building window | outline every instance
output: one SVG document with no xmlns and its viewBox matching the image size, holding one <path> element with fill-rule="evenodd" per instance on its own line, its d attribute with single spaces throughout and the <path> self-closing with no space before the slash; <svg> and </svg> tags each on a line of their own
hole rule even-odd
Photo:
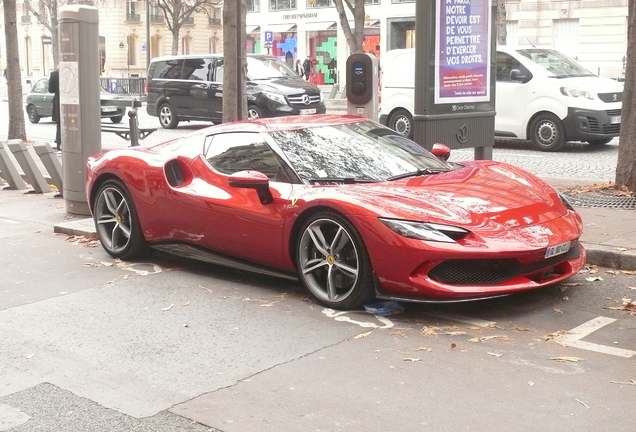
<svg viewBox="0 0 636 432">
<path fill-rule="evenodd" d="M 333 0 L 307 0 L 307 7 L 310 8 L 330 7 L 334 7 Z"/>
<path fill-rule="evenodd" d="M 219 39 L 215 32 L 213 36 L 209 39 L 209 52 L 212 53 L 217 53 L 218 46 L 219 42 Z"/>
<path fill-rule="evenodd" d="M 159 57 L 161 55 L 160 50 L 160 41 L 161 37 L 159 35 L 155 35 L 151 37 L 151 58 Z"/>
<path fill-rule="evenodd" d="M 250 12 L 260 12 L 260 0 L 247 0 L 247 11 Z"/>
<path fill-rule="evenodd" d="M 139 3 L 135 0 L 127 0 L 126 5 L 126 20 L 129 21 L 140 21 L 140 15 L 137 10 L 137 3 Z"/>
<path fill-rule="evenodd" d="M 380 4 L 380 1 L 382 0 L 365 0 L 365 4 Z"/>
<path fill-rule="evenodd" d="M 26 70 L 27 76 L 31 76 L 33 75 L 33 71 L 32 56 L 33 56 L 32 49 L 32 42 L 31 38 L 27 36 L 25 39 L 26 55 Z"/>
<path fill-rule="evenodd" d="M 191 42 L 192 38 L 190 36 L 186 36 L 182 38 L 181 49 L 181 54 L 187 55 L 191 53 Z"/>
<path fill-rule="evenodd" d="M 295 10 L 296 8 L 296 0 L 270 0 L 270 10 Z"/>
<path fill-rule="evenodd" d="M 136 47 L 137 37 L 134 35 L 129 35 L 127 38 L 127 50 L 128 48 L 127 57 L 127 65 L 130 66 L 135 66 L 137 63 L 136 57 L 137 59 Z"/>
</svg>

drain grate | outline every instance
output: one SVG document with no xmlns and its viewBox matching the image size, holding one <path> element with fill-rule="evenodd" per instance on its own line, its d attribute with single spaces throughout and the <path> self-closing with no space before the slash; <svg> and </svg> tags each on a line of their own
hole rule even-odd
<svg viewBox="0 0 636 432">
<path fill-rule="evenodd" d="M 574 207 L 585 207 L 608 208 L 626 210 L 636 210 L 636 196 L 623 195 L 618 194 L 614 191 L 601 191 L 597 192 L 571 193 L 563 192 Z"/>
</svg>

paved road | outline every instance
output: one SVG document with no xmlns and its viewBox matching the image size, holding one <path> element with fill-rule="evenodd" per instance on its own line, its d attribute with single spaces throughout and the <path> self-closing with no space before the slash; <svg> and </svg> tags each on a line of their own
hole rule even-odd
<svg viewBox="0 0 636 432">
<path fill-rule="evenodd" d="M 508 162 L 520 166 L 541 177 L 559 178 L 577 180 L 607 182 L 614 181 L 618 150 L 618 138 L 607 145 L 595 147 L 580 143 L 568 143 L 563 151 L 556 153 L 547 153 L 534 150 L 528 142 L 509 140 L 496 140 L 493 156 L 495 160 Z M 152 117 L 147 114 L 144 106 L 138 111 L 140 127 L 158 129 L 141 143 L 147 144 L 158 143 L 210 125 L 205 122 L 182 122 L 178 128 L 173 130 L 167 130 L 160 127 L 156 117 Z M 31 124 L 27 121 L 26 127 L 28 139 L 32 141 L 51 141 L 55 134 L 55 125 L 48 119 L 42 119 L 39 124 Z M 102 148 L 109 148 L 125 147 L 128 143 L 112 133 L 102 133 Z M 469 149 L 453 150 L 451 159 L 456 161 L 469 159 L 473 159 L 474 149 Z M 8 120 L 0 121 L 0 139 L 6 139 L 8 127 Z M 0 101 L 0 119 L 8 119 L 8 104 Z M 104 120 L 104 124 L 113 124 L 108 120 Z"/>
</svg>

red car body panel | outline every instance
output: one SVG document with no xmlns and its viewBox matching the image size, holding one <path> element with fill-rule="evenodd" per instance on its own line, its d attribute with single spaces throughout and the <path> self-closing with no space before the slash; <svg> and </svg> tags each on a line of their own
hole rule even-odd
<svg viewBox="0 0 636 432">
<path fill-rule="evenodd" d="M 329 209 L 339 212 L 351 221 L 363 239 L 379 285 L 378 290 L 387 297 L 410 299 L 432 298 L 437 299 L 468 298 L 531 289 L 557 282 L 578 272 L 585 262 L 585 250 L 577 243 L 583 227 L 579 215 L 565 206 L 554 189 L 540 179 L 512 165 L 490 161 L 461 162 L 464 167 L 449 172 L 388 182 L 342 185 L 307 185 L 269 182 L 273 200 L 270 204 L 261 204 L 254 189 L 241 189 L 229 185 L 228 176 L 214 171 L 203 156 L 206 136 L 213 131 L 205 129 L 187 137 L 159 145 L 105 153 L 90 158 L 87 167 L 87 194 L 91 206 L 101 178 L 114 175 L 125 184 L 133 199 L 147 242 L 185 242 L 288 272 L 296 272 L 294 253 L 296 229 L 304 214 L 320 209 Z M 522 264 L 542 261 L 548 247 L 570 241 L 580 251 L 578 256 L 498 284 L 473 284 L 462 286 L 440 282 L 430 277 L 429 271 L 442 261 L 453 260 L 515 259 Z M 471 234 L 453 244 L 418 240 L 401 236 L 384 225 L 378 218 L 398 219 L 452 225 L 468 229 Z M 259 122 L 246 122 L 214 126 L 214 133 L 238 129 L 261 132 L 361 121 L 355 116 L 295 116 Z M 177 161 L 185 177 L 184 182 L 175 188 L 169 184 L 165 171 L 168 161 Z M 558 276 L 548 277 L 553 270 L 558 270 Z"/>
</svg>

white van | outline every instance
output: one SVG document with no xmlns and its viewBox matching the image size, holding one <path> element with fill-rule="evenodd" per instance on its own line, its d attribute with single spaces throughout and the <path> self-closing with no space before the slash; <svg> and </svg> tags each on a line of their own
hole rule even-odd
<svg viewBox="0 0 636 432">
<path fill-rule="evenodd" d="M 557 50 L 543 48 L 499 46 L 496 55 L 496 99 L 495 136 L 530 140 L 537 149 L 544 151 L 558 151 L 569 141 L 585 141 L 593 145 L 603 145 L 620 135 L 621 112 L 623 85 L 617 81 L 596 76 Z M 383 57 L 383 66 L 380 122 L 392 128 L 404 136 L 412 137 L 413 130 L 415 53 L 414 48 L 388 51 Z"/>
</svg>

